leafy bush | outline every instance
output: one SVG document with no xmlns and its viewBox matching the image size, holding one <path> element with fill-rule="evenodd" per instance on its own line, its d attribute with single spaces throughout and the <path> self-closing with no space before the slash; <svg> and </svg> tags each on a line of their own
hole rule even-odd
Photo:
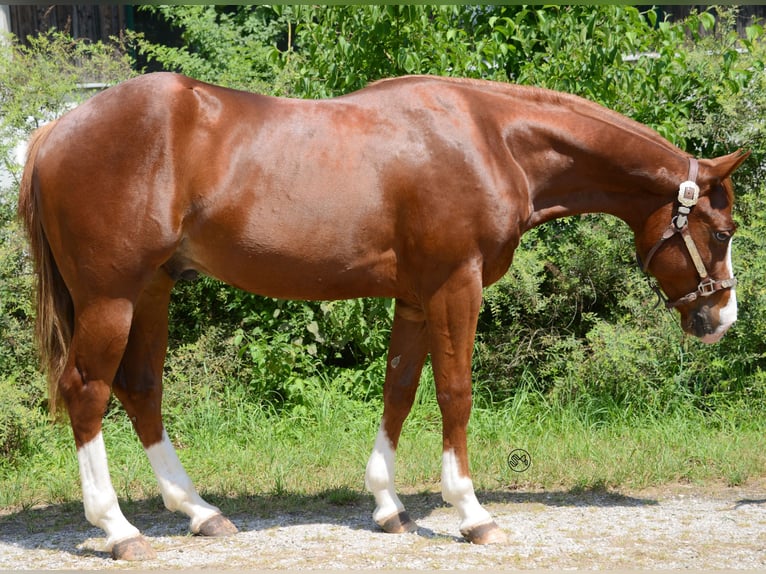
<svg viewBox="0 0 766 574">
<path fill-rule="evenodd" d="M 284 95 L 289 93 L 288 73 L 274 65 L 277 44 L 289 47 L 292 41 L 290 19 L 295 9 L 288 6 L 256 6 L 242 7 L 203 5 L 181 6 L 161 6 L 145 5 L 140 8 L 162 17 L 179 32 L 182 40 L 182 46 L 169 46 L 152 42 L 140 34 L 132 34 L 128 36 L 138 53 L 149 61 L 160 65 L 164 70 L 182 73 L 200 80 L 235 88 Z"/>
<path fill-rule="evenodd" d="M 23 236 L 14 220 L 12 204 L 0 203 L 0 341 L 0 395 L 2 402 L 0 409 L 0 457 L 9 460 L 19 451 L 23 451 L 30 430 L 44 418 L 41 407 L 44 402 L 46 385 L 36 366 L 36 355 L 32 339 L 33 328 L 32 287 L 31 271 L 25 256 Z"/>
<path fill-rule="evenodd" d="M 472 8 L 461 6 L 383 5 L 351 5 L 331 9 L 321 8 L 305 9 L 297 13 L 300 22 L 297 27 L 296 46 L 299 57 L 298 61 L 286 61 L 298 68 L 298 91 L 308 97 L 322 97 L 337 95 L 361 88 L 373 80 L 407 74 L 427 74 L 476 77 L 483 77 L 487 69 L 480 45 L 485 42 L 470 33 Z"/>
<path fill-rule="evenodd" d="M 42 122 L 55 118 L 90 95 L 85 87 L 89 84 L 110 85 L 132 76 L 130 61 L 123 47 L 118 44 L 91 43 L 81 40 L 76 40 L 61 32 L 51 31 L 45 34 L 28 37 L 28 44 L 22 44 L 12 37 L 0 43 L 0 59 L 4 62 L 0 69 L 0 152 L 5 168 L 18 177 L 20 169 L 10 151 Z"/>
</svg>

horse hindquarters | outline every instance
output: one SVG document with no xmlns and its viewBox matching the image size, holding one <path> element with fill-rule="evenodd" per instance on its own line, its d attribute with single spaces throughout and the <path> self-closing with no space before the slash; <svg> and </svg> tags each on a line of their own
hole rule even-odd
<svg viewBox="0 0 766 574">
<path fill-rule="evenodd" d="M 54 246 L 50 242 L 42 221 L 51 217 L 42 207 L 42 193 L 38 170 L 39 154 L 58 122 L 54 121 L 37 130 L 30 140 L 27 159 L 19 191 L 18 215 L 24 225 L 30 243 L 37 281 L 37 316 L 36 337 L 49 379 L 49 403 L 54 413 L 60 399 L 67 408 L 76 444 L 85 512 L 88 521 L 106 531 L 108 548 L 127 543 L 134 555 L 144 558 L 154 554 L 134 527 L 127 521 L 120 510 L 110 477 L 101 429 L 112 383 L 128 339 L 133 309 L 130 300 L 124 298 L 75 296 L 65 282 L 54 255 Z M 45 189 L 45 194 L 56 195 L 56 186 Z"/>
<path fill-rule="evenodd" d="M 51 245 L 42 225 L 43 214 L 37 194 L 41 186 L 34 175 L 36 152 L 43 139 L 38 135 L 29 157 L 20 193 L 19 210 L 30 237 L 38 280 L 38 343 L 48 364 L 52 406 L 61 398 L 68 412 L 76 443 L 86 519 L 106 532 L 106 545 L 115 558 L 138 560 L 152 558 L 155 554 L 148 543 L 122 513 L 111 481 L 102 432 L 102 421 L 112 388 L 126 406 L 158 477 L 164 499 L 169 508 L 185 511 L 192 519 L 191 530 L 206 535 L 229 534 L 237 529 L 197 495 L 163 430 L 160 411 L 162 367 L 167 339 L 167 309 L 172 282 L 162 269 L 149 281 L 125 274 L 115 275 L 108 261 L 99 268 L 91 258 L 87 266 L 77 267 L 82 258 L 66 257 L 68 245 Z M 67 265 L 66 274 L 74 289 L 65 282 L 54 258 L 55 251 Z M 57 188 L 48 186 L 43 193 L 55 196 Z"/>
</svg>

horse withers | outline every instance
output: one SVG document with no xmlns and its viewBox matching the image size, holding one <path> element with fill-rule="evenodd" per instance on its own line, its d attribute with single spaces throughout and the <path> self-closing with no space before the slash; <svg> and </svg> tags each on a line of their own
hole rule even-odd
<svg viewBox="0 0 766 574">
<path fill-rule="evenodd" d="M 161 379 L 167 343 L 168 302 L 175 281 L 197 271 L 254 293 L 280 298 L 326 300 L 372 296 L 396 299 L 387 364 L 382 421 L 366 471 L 366 485 L 377 500 L 373 520 L 388 533 L 416 530 L 394 488 L 395 454 L 402 425 L 412 406 L 425 358 L 430 353 L 443 426 L 442 493 L 459 510 L 461 535 L 473 543 L 502 542 L 506 535 L 476 498 L 469 472 L 466 432 L 471 406 L 471 359 L 483 288 L 506 273 L 523 232 L 557 217 L 601 211 L 622 218 L 633 230 L 638 255 L 680 314 L 683 329 L 709 343 L 718 340 L 736 319 L 737 311 L 731 256 L 733 191 L 730 176 L 748 155 L 737 153 L 713 159 L 694 159 L 645 126 L 576 96 L 494 82 L 411 76 L 381 81 L 350 95 L 321 101 L 282 99 L 216 87 L 175 74 L 159 73 L 135 78 L 102 92 L 36 133 L 31 141 L 20 193 L 19 212 L 27 230 L 38 276 L 37 335 L 49 376 L 52 405 L 60 398 L 68 411 L 77 448 L 86 518 L 104 530 L 114 558 L 141 559 L 155 555 L 149 543 L 122 514 L 110 478 L 101 430 L 104 413 L 112 391 L 124 405 L 155 471 L 166 507 L 188 514 L 192 532 L 214 536 L 236 532 L 234 525 L 197 494 L 164 430 L 161 413 Z"/>
</svg>

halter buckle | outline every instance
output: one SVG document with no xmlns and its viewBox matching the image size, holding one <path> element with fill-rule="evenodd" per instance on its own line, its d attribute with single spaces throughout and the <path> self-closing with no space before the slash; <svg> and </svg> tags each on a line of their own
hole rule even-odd
<svg viewBox="0 0 766 574">
<path fill-rule="evenodd" d="M 678 202 L 685 207 L 690 208 L 696 205 L 699 199 L 700 189 L 698 185 L 693 181 L 688 180 L 681 183 L 678 192 Z"/>
</svg>

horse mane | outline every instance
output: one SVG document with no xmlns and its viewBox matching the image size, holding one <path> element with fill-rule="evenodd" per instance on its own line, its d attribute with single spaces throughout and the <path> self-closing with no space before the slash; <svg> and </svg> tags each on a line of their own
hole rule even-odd
<svg viewBox="0 0 766 574">
<path fill-rule="evenodd" d="M 512 97 L 520 97 L 526 100 L 536 101 L 542 104 L 565 107 L 578 114 L 594 120 L 610 124 L 644 138 L 675 152 L 687 155 L 653 129 L 611 109 L 580 96 L 572 94 L 535 86 L 516 84 L 482 79 L 420 75 L 406 76 L 380 79 L 370 83 L 368 87 L 382 87 L 390 83 L 409 81 L 418 82 L 425 82 L 430 81 L 472 87 L 487 92 L 493 92 Z"/>
</svg>

